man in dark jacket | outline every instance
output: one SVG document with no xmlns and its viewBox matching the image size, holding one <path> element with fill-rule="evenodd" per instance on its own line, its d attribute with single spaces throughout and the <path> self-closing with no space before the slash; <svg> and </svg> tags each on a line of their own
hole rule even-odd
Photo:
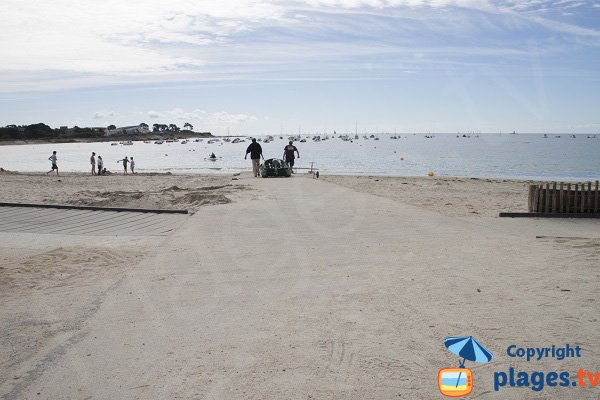
<svg viewBox="0 0 600 400">
<path fill-rule="evenodd" d="M 256 141 L 253 137 L 252 142 L 248 147 L 246 153 L 245 158 L 246 160 L 249 152 L 251 156 L 254 177 L 260 176 L 259 168 L 260 162 L 260 158 L 262 157 L 264 161 L 264 157 L 262 154 L 262 147 Z"/>
<path fill-rule="evenodd" d="M 299 152 L 295 146 L 293 145 L 293 141 L 289 141 L 289 145 L 285 146 L 283 155 L 284 159 L 288 164 L 292 170 L 292 173 L 294 173 L 293 170 L 295 158 L 295 154 L 293 153 L 297 153 L 299 159 L 300 158 L 299 153 Z"/>
</svg>

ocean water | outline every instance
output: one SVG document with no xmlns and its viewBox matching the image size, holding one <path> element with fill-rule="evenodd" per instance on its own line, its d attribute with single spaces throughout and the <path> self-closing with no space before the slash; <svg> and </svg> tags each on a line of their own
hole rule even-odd
<svg viewBox="0 0 600 400">
<path fill-rule="evenodd" d="M 301 158 L 295 162 L 297 167 L 308 168 L 312 163 L 323 174 L 381 175 L 394 176 L 425 176 L 431 171 L 436 175 L 447 176 L 559 180 L 595 180 L 600 178 L 600 135 L 577 135 L 573 139 L 569 134 L 543 136 L 534 134 L 482 134 L 465 138 L 450 134 L 439 134 L 429 139 L 420 134 L 399 135 L 400 139 L 392 139 L 390 134 L 378 134 L 379 140 L 360 138 L 351 142 L 336 138 L 314 143 L 309 137 L 305 143 L 296 142 Z M 136 162 L 136 171 L 142 172 L 201 173 L 232 173 L 251 169 L 250 159 L 244 160 L 245 151 L 250 141 L 235 144 L 224 142 L 209 144 L 205 138 L 201 143 L 190 140 L 186 145 L 179 142 L 158 144 L 137 142 L 130 146 L 118 145 L 112 146 L 110 142 L 21 145 L 0 145 L 0 167 L 13 171 L 32 172 L 48 171 L 51 165 L 48 159 L 53 150 L 57 151 L 59 169 L 66 172 L 85 172 L 90 170 L 89 158 L 92 151 L 103 157 L 106 168 L 113 172 L 122 172 L 122 167 L 116 160 L 133 156 Z M 274 141 L 262 145 L 265 158 L 281 158 L 288 138 L 275 137 Z M 206 159 L 212 151 L 220 158 L 214 162 Z"/>
</svg>

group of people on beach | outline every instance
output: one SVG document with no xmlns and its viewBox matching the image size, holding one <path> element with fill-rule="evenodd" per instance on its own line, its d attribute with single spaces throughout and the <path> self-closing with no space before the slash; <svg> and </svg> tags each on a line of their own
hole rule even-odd
<svg viewBox="0 0 600 400">
<path fill-rule="evenodd" d="M 103 159 L 99 154 L 97 157 L 95 152 L 93 152 L 90 158 L 91 170 L 91 175 L 102 176 L 111 175 L 112 173 L 105 168 Z M 124 170 L 124 174 L 127 175 L 129 166 L 129 171 L 133 174 L 135 174 L 135 162 L 133 157 L 129 157 L 129 159 L 126 155 L 123 159 L 116 161 L 123 164 Z M 45 174 L 49 174 L 56 170 L 56 175 L 59 175 L 57 152 L 53 151 L 52 155 L 47 159 L 52 162 L 51 170 Z"/>
<path fill-rule="evenodd" d="M 247 159 L 247 155 L 250 154 L 251 157 L 253 173 L 254 177 L 260 177 L 260 171 L 259 169 L 260 165 L 260 159 L 264 159 L 262 152 L 262 148 L 258 142 L 253 138 L 251 143 L 248 147 L 244 158 Z M 293 141 L 290 140 L 288 145 L 284 146 L 283 159 L 292 169 L 292 173 L 294 173 L 293 169 L 295 158 L 295 153 L 297 154 L 297 158 L 300 158 L 299 152 L 297 148 L 293 145 Z"/>
<path fill-rule="evenodd" d="M 90 158 L 91 167 L 91 171 L 92 175 L 108 175 L 111 173 L 105 169 L 103 165 L 102 157 L 98 155 L 97 161 L 96 158 L 96 153 L 92 151 L 92 155 Z M 123 159 L 117 161 L 117 163 L 122 163 L 124 170 L 124 174 L 127 175 L 128 173 L 128 164 L 129 166 L 129 171 L 133 174 L 135 174 L 135 162 L 133 157 L 129 157 L 129 159 L 126 155 Z M 95 166 L 97 162 L 98 168 L 98 173 L 96 173 L 96 168 Z"/>
<path fill-rule="evenodd" d="M 252 166 L 254 177 L 260 177 L 260 159 L 264 159 L 262 148 L 258 142 L 253 138 L 251 143 L 248 147 L 244 158 L 246 159 L 249 153 L 252 161 Z M 105 168 L 103 159 L 100 155 L 96 156 L 96 152 L 92 152 L 90 159 L 91 169 L 91 175 L 103 176 L 112 174 Z M 298 149 L 293 145 L 293 141 L 290 140 L 288 145 L 284 146 L 283 160 L 287 163 L 294 173 L 293 169 L 296 156 L 300 158 Z M 128 173 L 135 174 L 135 163 L 134 158 L 125 156 L 123 159 L 116 161 L 123 164 L 124 172 L 126 176 Z M 56 175 L 59 175 L 57 152 L 53 151 L 52 155 L 49 158 L 52 164 L 51 170 L 46 173 L 49 174 L 56 170 Z M 212 153 L 209 158 L 216 159 L 215 153 Z"/>
</svg>

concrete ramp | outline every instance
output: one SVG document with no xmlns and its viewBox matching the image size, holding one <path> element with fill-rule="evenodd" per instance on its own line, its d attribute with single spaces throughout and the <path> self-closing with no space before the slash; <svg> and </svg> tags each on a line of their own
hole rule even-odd
<svg viewBox="0 0 600 400">
<path fill-rule="evenodd" d="M 68 209 L 16 206 L 0 206 L 0 232 L 12 232 L 93 236 L 164 236 L 169 234 L 183 223 L 188 215 L 182 214 L 127 211 L 115 211 L 83 209 L 72 208 Z"/>
</svg>

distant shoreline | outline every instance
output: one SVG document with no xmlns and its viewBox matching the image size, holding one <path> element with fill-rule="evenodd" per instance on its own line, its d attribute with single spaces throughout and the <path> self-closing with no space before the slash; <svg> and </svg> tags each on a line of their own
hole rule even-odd
<svg viewBox="0 0 600 400">
<path fill-rule="evenodd" d="M 55 138 L 33 139 L 24 139 L 16 140 L 14 139 L 0 140 L 0 146 L 7 145 L 21 145 L 44 144 L 84 143 L 105 142 L 123 141 L 128 140 L 132 141 L 155 140 L 165 140 L 173 138 L 209 138 L 214 136 L 208 132 L 197 132 L 185 131 L 183 132 L 169 132 L 169 134 L 165 134 L 157 132 L 152 132 L 145 134 L 116 135 L 99 137 L 81 138 Z"/>
</svg>

